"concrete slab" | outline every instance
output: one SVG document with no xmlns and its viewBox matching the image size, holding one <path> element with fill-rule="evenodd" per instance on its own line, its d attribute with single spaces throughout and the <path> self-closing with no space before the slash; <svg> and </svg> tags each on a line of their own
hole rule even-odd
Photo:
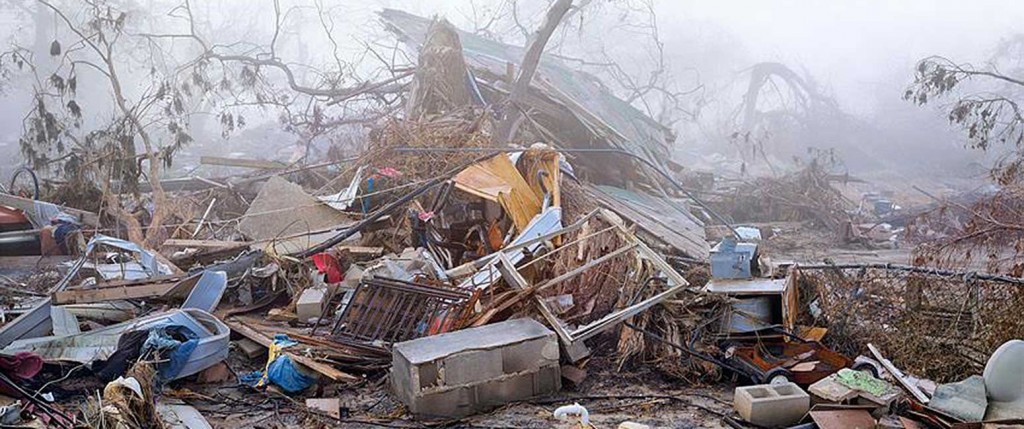
<svg viewBox="0 0 1024 429">
<path fill-rule="evenodd" d="M 938 410 L 944 412 L 968 422 L 978 422 L 984 420 L 988 402 L 986 396 L 985 381 L 983 377 L 974 375 L 961 382 L 939 385 L 930 401 L 929 406 Z"/>
</svg>

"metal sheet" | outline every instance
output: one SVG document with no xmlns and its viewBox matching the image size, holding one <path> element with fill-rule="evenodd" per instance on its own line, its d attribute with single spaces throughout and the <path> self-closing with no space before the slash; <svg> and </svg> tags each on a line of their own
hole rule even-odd
<svg viewBox="0 0 1024 429">
<path fill-rule="evenodd" d="M 50 315 L 52 320 L 52 328 L 54 336 L 73 335 L 81 332 L 77 317 L 72 313 L 62 306 L 51 306 L 51 311 Z"/>
<path fill-rule="evenodd" d="M 560 207 L 550 207 L 535 217 L 524 230 L 509 246 L 514 246 L 548 234 L 557 231 L 562 228 L 562 211 Z M 490 255 L 490 262 L 475 274 L 458 285 L 465 289 L 479 289 L 486 288 L 498 281 L 502 277 L 496 265 L 499 259 Z M 524 249 L 519 249 L 505 254 L 508 260 L 515 264 L 525 258 Z M 526 246 L 525 250 L 531 253 L 535 253 L 545 243 L 539 242 Z"/>
<path fill-rule="evenodd" d="M 51 307 L 51 298 L 46 298 L 29 311 L 3 326 L 0 330 L 0 347 L 4 347 L 15 341 L 26 338 L 35 338 L 49 334 L 52 330 Z"/>
<path fill-rule="evenodd" d="M 703 224 L 690 214 L 680 211 L 677 207 L 661 198 L 609 186 L 590 186 L 591 194 L 598 198 L 603 205 L 634 224 L 655 238 L 675 248 L 692 258 L 704 259 L 709 256 L 709 249 Z"/>
<path fill-rule="evenodd" d="M 204 271 L 181 307 L 182 309 L 193 308 L 202 310 L 208 312 L 213 312 L 219 303 L 227 287 L 227 274 L 223 271 Z"/>
<path fill-rule="evenodd" d="M 786 287 L 786 279 L 770 279 L 755 278 L 751 279 L 713 279 L 709 280 L 704 289 L 707 292 L 721 294 L 750 295 L 773 295 L 785 293 Z"/>
</svg>

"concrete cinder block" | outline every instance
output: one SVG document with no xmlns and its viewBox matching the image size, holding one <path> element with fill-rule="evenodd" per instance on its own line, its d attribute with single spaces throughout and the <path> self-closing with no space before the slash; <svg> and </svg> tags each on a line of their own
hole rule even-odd
<svg viewBox="0 0 1024 429">
<path fill-rule="evenodd" d="M 457 418 L 486 410 L 502 404 L 556 391 L 561 387 L 557 336 L 534 319 L 518 319 L 485 326 L 432 336 L 395 344 L 392 349 L 391 387 L 395 398 L 403 402 L 414 415 L 425 417 Z"/>
<path fill-rule="evenodd" d="M 536 372 L 534 379 L 534 395 L 542 395 L 552 393 L 561 390 L 561 368 L 556 359 L 554 364 L 545 367 Z"/>
<path fill-rule="evenodd" d="M 305 288 L 300 295 L 296 305 L 296 313 L 299 321 L 304 322 L 308 322 L 309 320 L 319 318 L 322 312 L 328 297 L 328 292 L 326 288 Z"/>
<path fill-rule="evenodd" d="M 810 405 L 810 396 L 795 384 L 791 383 L 773 385 L 760 385 L 737 387 L 734 394 L 734 408 L 745 420 L 759 426 L 771 427 L 789 425 L 796 423 L 808 412 Z"/>
<path fill-rule="evenodd" d="M 511 402 L 527 399 L 534 396 L 535 380 L 535 373 L 521 373 L 516 375 L 506 376 L 505 378 L 492 380 L 488 381 L 476 386 L 478 404 L 484 407 L 493 406 L 499 406 Z"/>
<path fill-rule="evenodd" d="M 558 362 L 559 357 L 559 353 L 558 349 L 559 345 L 557 339 L 552 337 L 545 337 L 532 340 L 506 347 L 501 349 L 502 354 L 501 357 L 503 372 L 509 374 L 526 371 L 535 371 L 541 368 Z"/>
<path fill-rule="evenodd" d="M 419 417 L 430 418 L 456 418 L 470 415 L 478 410 L 475 388 L 471 386 L 463 386 L 445 390 L 426 391 L 417 395 L 406 405 L 411 413 Z"/>
<path fill-rule="evenodd" d="M 483 382 L 503 376 L 502 359 L 503 348 L 498 349 L 465 351 L 448 356 L 443 359 L 443 374 L 441 378 L 444 385 L 451 386 Z"/>
<path fill-rule="evenodd" d="M 420 390 L 427 389 L 443 384 L 442 380 L 440 378 L 441 372 L 437 362 L 427 362 L 416 367 L 416 371 Z"/>
</svg>

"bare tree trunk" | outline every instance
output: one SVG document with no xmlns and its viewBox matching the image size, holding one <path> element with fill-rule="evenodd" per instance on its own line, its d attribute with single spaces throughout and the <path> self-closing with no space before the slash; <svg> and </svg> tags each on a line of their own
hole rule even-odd
<svg viewBox="0 0 1024 429">
<path fill-rule="evenodd" d="M 506 116 L 498 125 L 495 137 L 496 144 L 504 144 L 511 140 L 522 113 L 519 108 L 528 91 L 533 76 L 538 66 L 546 44 L 572 5 L 572 0 L 556 0 L 547 12 L 544 22 L 532 36 L 520 68 L 520 72 L 513 86 L 508 99 Z"/>
<path fill-rule="evenodd" d="M 414 120 L 436 115 L 440 115 L 470 104 L 471 98 L 467 83 L 468 78 L 460 40 L 455 28 L 445 20 L 436 20 L 430 25 L 423 48 L 420 53 L 407 107 L 407 118 Z"/>
</svg>

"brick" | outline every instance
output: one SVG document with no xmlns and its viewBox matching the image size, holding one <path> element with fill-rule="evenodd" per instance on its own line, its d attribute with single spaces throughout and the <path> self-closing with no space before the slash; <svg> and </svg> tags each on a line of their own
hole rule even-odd
<svg viewBox="0 0 1024 429">
<path fill-rule="evenodd" d="M 568 363 L 575 364 L 590 356 L 592 351 L 585 345 L 583 341 L 577 341 L 569 344 L 562 344 L 562 353 Z"/>
<path fill-rule="evenodd" d="M 223 362 L 218 362 L 218 363 L 201 371 L 197 377 L 197 382 L 203 384 L 222 383 L 232 378 L 233 374 L 227 365 Z"/>
<path fill-rule="evenodd" d="M 734 408 L 745 420 L 755 425 L 769 427 L 790 425 L 796 423 L 808 412 L 810 405 L 810 396 L 794 383 L 776 385 L 761 385 L 737 387 L 734 396 Z"/>
<path fill-rule="evenodd" d="M 580 386 L 587 377 L 587 371 L 572 365 L 561 365 L 561 376 L 573 386 Z"/>
<path fill-rule="evenodd" d="M 545 366 L 558 362 L 559 355 L 558 350 L 559 345 L 555 338 L 540 338 L 507 347 L 501 349 L 502 354 L 501 358 L 502 362 L 503 372 L 509 374 L 526 371 L 535 371 Z"/>
<path fill-rule="evenodd" d="M 444 358 L 443 363 L 444 372 L 441 378 L 445 386 L 453 386 L 482 382 L 503 376 L 502 361 L 502 349 L 493 349 L 491 350 L 478 350 L 461 352 Z"/>
</svg>

